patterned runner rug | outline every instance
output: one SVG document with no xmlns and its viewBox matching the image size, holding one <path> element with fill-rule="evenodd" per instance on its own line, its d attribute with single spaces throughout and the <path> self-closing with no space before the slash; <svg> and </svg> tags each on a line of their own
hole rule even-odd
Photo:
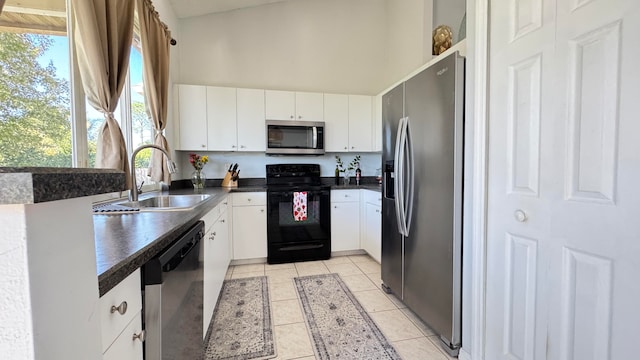
<svg viewBox="0 0 640 360">
<path fill-rule="evenodd" d="M 397 353 L 342 280 L 337 273 L 294 278 L 296 287 L 299 294 L 308 327 L 312 335 L 316 357 L 322 359 L 401 359 Z"/>
<path fill-rule="evenodd" d="M 228 280 L 224 281 L 223 285 L 206 338 L 206 360 L 232 359 L 237 360 L 260 359 L 270 359 L 276 356 L 273 325 L 269 300 L 267 277 L 258 277 Z"/>
</svg>

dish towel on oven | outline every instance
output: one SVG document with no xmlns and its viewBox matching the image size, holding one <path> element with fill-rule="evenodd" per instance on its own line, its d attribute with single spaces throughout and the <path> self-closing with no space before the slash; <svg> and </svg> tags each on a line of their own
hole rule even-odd
<svg viewBox="0 0 640 360">
<path fill-rule="evenodd" d="M 307 220 L 307 192 L 306 191 L 302 192 L 293 192 L 293 215 L 295 221 L 303 221 Z"/>
</svg>

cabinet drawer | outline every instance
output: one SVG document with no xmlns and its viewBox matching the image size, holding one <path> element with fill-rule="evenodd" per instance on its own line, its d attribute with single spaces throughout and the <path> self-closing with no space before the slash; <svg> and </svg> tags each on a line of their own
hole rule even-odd
<svg viewBox="0 0 640 360">
<path fill-rule="evenodd" d="M 140 335 L 142 332 L 142 327 L 141 312 L 138 312 L 120 335 L 106 351 L 103 355 L 103 360 L 142 360 L 143 356 L 143 342 L 138 338 L 134 338 L 134 335 Z"/>
<path fill-rule="evenodd" d="M 140 268 L 138 269 L 99 299 L 99 307 L 101 314 L 102 351 L 104 352 L 113 342 L 116 338 L 131 321 L 134 317 L 138 316 L 142 308 Z M 120 310 L 115 308 L 120 307 Z"/>
<path fill-rule="evenodd" d="M 331 190 L 331 203 L 338 202 L 360 202 L 360 190 Z"/>
<path fill-rule="evenodd" d="M 364 202 L 379 206 L 381 206 L 382 194 L 383 193 L 371 190 L 362 190 L 362 194 Z"/>
<path fill-rule="evenodd" d="M 266 192 L 247 192 L 243 193 L 233 193 L 233 206 L 247 206 L 266 205 Z"/>
<path fill-rule="evenodd" d="M 227 211 L 228 203 L 228 198 L 225 198 L 211 210 L 201 218 L 205 223 L 205 232 L 209 231 L 211 227 L 223 213 Z"/>
</svg>

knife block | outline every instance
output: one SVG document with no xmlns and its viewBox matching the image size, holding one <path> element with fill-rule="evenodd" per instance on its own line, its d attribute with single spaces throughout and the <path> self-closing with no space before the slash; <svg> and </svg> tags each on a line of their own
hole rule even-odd
<svg viewBox="0 0 640 360">
<path fill-rule="evenodd" d="M 231 179 L 232 177 L 232 173 L 230 172 L 226 172 L 224 179 L 222 181 L 221 186 L 224 187 L 230 188 L 234 188 L 238 187 L 237 180 L 235 181 Z"/>
</svg>

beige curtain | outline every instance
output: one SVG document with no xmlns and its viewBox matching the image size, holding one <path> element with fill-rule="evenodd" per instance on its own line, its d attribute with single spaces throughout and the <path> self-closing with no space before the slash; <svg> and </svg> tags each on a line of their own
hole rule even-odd
<svg viewBox="0 0 640 360">
<path fill-rule="evenodd" d="M 133 35 L 134 13 L 134 2 L 129 0 L 72 0 L 75 22 L 75 44 L 77 48 L 77 57 L 84 90 L 90 104 L 105 115 L 105 121 L 100 130 L 98 139 L 96 159 L 96 167 L 120 169 L 128 173 L 129 168 L 125 143 L 121 130 L 113 114 L 116 108 L 128 71 L 130 50 Z M 131 189 L 131 179 L 127 174 L 126 188 Z"/>
<path fill-rule="evenodd" d="M 140 30 L 143 64 L 144 93 L 148 111 L 155 130 L 154 144 L 163 148 L 169 152 L 168 143 L 162 132 L 165 128 L 167 123 L 167 106 L 169 81 L 170 45 L 171 35 L 166 26 L 161 21 L 150 0 L 136 0 Z M 167 167 L 166 156 L 160 151 L 152 149 L 152 156 L 148 173 L 152 180 L 158 182 L 163 181 L 166 185 L 171 183 L 171 175 Z"/>
<path fill-rule="evenodd" d="M 4 7 L 5 0 L 0 0 L 0 14 L 2 13 L 3 5 Z"/>
</svg>

